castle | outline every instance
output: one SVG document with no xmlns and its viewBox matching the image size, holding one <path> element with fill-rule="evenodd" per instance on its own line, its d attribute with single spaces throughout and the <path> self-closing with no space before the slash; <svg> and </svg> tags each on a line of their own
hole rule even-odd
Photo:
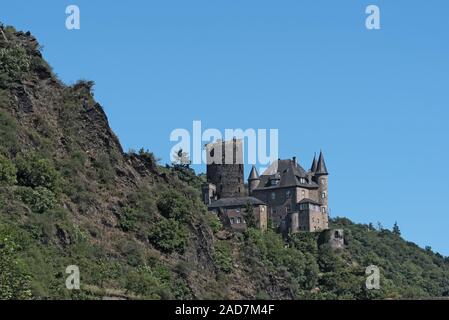
<svg viewBox="0 0 449 320">
<path fill-rule="evenodd" d="M 249 204 L 251 206 L 257 228 L 265 230 L 269 223 L 283 233 L 295 233 L 301 231 L 315 232 L 328 229 L 328 173 L 322 151 L 318 159 L 314 158 L 310 170 L 306 171 L 300 166 L 295 157 L 284 160 L 279 159 L 273 163 L 260 175 L 254 165 L 249 175 L 247 187 L 245 187 L 243 161 L 242 140 L 233 139 L 232 141 L 219 141 L 206 145 L 207 171 L 207 182 L 202 187 L 203 200 L 209 210 L 217 214 L 223 222 L 234 230 L 246 230 L 246 224 L 245 215 Z"/>
</svg>

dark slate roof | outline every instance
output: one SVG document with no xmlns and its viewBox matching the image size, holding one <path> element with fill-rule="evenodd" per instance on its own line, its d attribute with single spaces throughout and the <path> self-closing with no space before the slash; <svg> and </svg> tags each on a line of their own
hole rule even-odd
<svg viewBox="0 0 449 320">
<path fill-rule="evenodd" d="M 322 174 L 327 175 L 328 173 L 325 163 L 323 154 L 321 151 L 319 157 L 317 167 L 317 169 L 315 173 L 318 174 Z"/>
<path fill-rule="evenodd" d="M 313 161 L 311 166 L 310 171 L 314 173 L 317 169 L 317 164 L 316 155 L 314 155 Z"/>
<path fill-rule="evenodd" d="M 260 190 L 273 189 L 287 187 L 292 187 L 297 186 L 307 188 L 318 188 L 318 185 L 314 181 L 309 181 L 306 171 L 299 165 L 293 160 L 289 159 L 285 160 L 278 160 L 271 165 L 260 177 L 260 182 L 258 186 L 254 191 Z M 270 181 L 274 179 L 279 179 L 278 185 L 271 185 Z M 307 181 L 305 183 L 301 183 L 301 177 Z"/>
<path fill-rule="evenodd" d="M 300 202 L 299 200 L 299 204 L 308 203 L 314 204 L 317 205 L 322 205 L 318 202 L 308 198 L 306 198 L 302 199 Z"/>
<path fill-rule="evenodd" d="M 262 201 L 256 198 L 252 197 L 234 197 L 232 198 L 223 198 L 216 201 L 207 206 L 209 207 L 207 208 L 214 208 L 229 207 L 240 206 L 244 206 L 248 203 L 252 204 L 253 205 L 264 205 L 266 204 Z"/>
<path fill-rule="evenodd" d="M 248 180 L 258 180 L 259 178 L 259 174 L 255 166 L 253 164 Z"/>
</svg>

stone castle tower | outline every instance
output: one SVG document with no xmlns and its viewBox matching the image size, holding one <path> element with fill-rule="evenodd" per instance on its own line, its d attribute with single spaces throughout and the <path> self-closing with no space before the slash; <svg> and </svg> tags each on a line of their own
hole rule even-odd
<svg viewBox="0 0 449 320">
<path fill-rule="evenodd" d="M 324 157 L 322 152 L 320 152 L 318 162 L 315 161 L 315 157 L 312 166 L 311 171 L 313 174 L 313 180 L 319 185 L 318 191 L 319 201 L 322 207 L 323 213 L 328 213 L 328 177 L 329 175 L 324 161 Z M 315 164 L 315 169 L 314 167 Z"/>
<path fill-rule="evenodd" d="M 207 182 L 215 186 L 215 199 L 225 198 L 238 197 L 245 195 L 243 155 L 243 151 L 242 140 L 238 140 L 234 138 L 232 141 L 225 141 L 217 140 L 216 142 L 206 145 L 207 175 Z"/>
</svg>

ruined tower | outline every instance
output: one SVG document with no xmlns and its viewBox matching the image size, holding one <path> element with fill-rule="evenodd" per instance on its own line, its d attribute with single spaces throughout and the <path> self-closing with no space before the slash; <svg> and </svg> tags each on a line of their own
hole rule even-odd
<svg viewBox="0 0 449 320">
<path fill-rule="evenodd" d="M 238 140 L 234 138 L 232 141 L 225 141 L 217 140 L 216 142 L 206 145 L 207 175 L 207 181 L 215 186 L 217 199 L 233 197 L 237 197 L 245 195 L 244 179 L 243 152 L 242 140 Z"/>
</svg>

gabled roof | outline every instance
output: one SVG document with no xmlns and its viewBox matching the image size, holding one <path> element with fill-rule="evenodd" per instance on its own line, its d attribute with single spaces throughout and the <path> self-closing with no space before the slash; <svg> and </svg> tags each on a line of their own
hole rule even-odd
<svg viewBox="0 0 449 320">
<path fill-rule="evenodd" d="M 325 163 L 323 154 L 321 151 L 320 153 L 317 166 L 316 174 L 327 175 L 328 173 Z"/>
<path fill-rule="evenodd" d="M 269 168 L 265 170 L 263 174 L 260 177 L 260 182 L 258 186 L 255 191 L 259 190 L 274 189 L 278 188 L 299 186 L 301 187 L 314 189 L 319 187 L 315 182 L 308 180 L 307 172 L 299 165 L 295 161 L 291 159 L 286 160 L 278 160 L 272 163 Z M 275 179 L 280 181 L 275 185 L 271 185 L 271 181 Z M 300 180 L 304 180 L 303 182 Z"/>
<path fill-rule="evenodd" d="M 249 176 L 248 178 L 249 182 L 251 180 L 258 180 L 259 178 L 259 174 L 255 166 L 253 165 Z"/>
<path fill-rule="evenodd" d="M 256 198 L 252 197 L 234 197 L 232 198 L 222 198 L 208 205 L 208 208 L 216 208 L 233 207 L 244 206 L 248 204 L 249 203 L 253 205 L 264 205 L 266 204 L 262 201 Z"/>
</svg>

